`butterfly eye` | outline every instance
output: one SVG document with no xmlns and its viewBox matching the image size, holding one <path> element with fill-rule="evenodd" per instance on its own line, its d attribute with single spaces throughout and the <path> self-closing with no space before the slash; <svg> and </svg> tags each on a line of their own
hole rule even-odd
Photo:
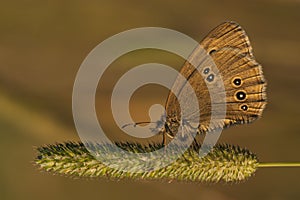
<svg viewBox="0 0 300 200">
<path fill-rule="evenodd" d="M 208 82 L 212 82 L 214 79 L 214 74 L 210 74 L 206 79 Z"/>
<path fill-rule="evenodd" d="M 243 91 L 238 91 L 235 96 L 236 96 L 237 100 L 241 101 L 246 99 L 246 93 Z"/>
<path fill-rule="evenodd" d="M 208 74 L 210 72 L 210 68 L 205 68 L 203 72 L 204 74 Z"/>
<path fill-rule="evenodd" d="M 234 85 L 234 86 L 238 87 L 242 85 L 242 81 L 241 78 L 234 78 L 232 82 Z"/>
<path fill-rule="evenodd" d="M 248 106 L 246 105 L 242 105 L 241 108 L 243 111 L 247 111 L 248 110 Z"/>
</svg>

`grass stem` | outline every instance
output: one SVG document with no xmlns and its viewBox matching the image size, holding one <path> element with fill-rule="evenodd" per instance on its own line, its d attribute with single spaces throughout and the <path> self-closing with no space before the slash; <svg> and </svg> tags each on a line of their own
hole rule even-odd
<svg viewBox="0 0 300 200">
<path fill-rule="evenodd" d="M 274 167 L 300 167 L 300 163 L 297 162 L 293 163 L 279 162 L 276 162 L 272 163 L 259 163 L 258 166 L 259 168 Z"/>
</svg>

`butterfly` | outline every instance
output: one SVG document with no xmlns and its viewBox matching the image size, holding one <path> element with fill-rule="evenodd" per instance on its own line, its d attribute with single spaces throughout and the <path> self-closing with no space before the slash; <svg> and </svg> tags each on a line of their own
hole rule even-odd
<svg viewBox="0 0 300 200">
<path fill-rule="evenodd" d="M 177 97 L 180 96 L 184 99 L 188 99 L 190 95 L 183 92 L 185 87 L 187 87 L 187 81 L 192 87 L 198 100 L 199 111 L 197 110 L 200 117 L 196 130 L 198 134 L 211 132 L 217 129 L 222 129 L 234 125 L 248 123 L 252 122 L 261 116 L 266 104 L 266 84 L 261 65 L 255 60 L 248 36 L 241 26 L 235 22 L 229 21 L 221 24 L 212 30 L 193 51 L 179 72 L 186 79 L 186 83 L 177 77 L 171 91 L 168 96 L 165 106 L 165 124 L 162 132 L 164 136 L 164 144 L 167 136 L 171 138 L 175 136 L 182 121 L 181 109 L 188 109 L 189 105 L 184 103 L 180 105 Z M 216 103 L 222 104 L 226 107 L 226 111 L 225 115 L 218 118 L 218 112 L 216 119 L 212 119 L 212 109 L 214 102 L 211 101 L 209 86 L 218 82 L 216 76 L 221 76 L 225 91 L 225 96 L 224 100 Z M 193 120 L 194 112 L 189 115 L 184 116 L 187 125 Z M 210 57 L 216 65 L 217 69 L 213 67 L 211 62 L 207 62 L 207 57 Z M 191 64 L 191 61 L 198 63 L 195 65 Z"/>
</svg>

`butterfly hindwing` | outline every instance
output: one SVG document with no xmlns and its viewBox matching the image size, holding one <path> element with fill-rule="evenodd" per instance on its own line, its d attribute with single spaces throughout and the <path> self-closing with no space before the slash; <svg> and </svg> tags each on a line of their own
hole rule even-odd
<svg viewBox="0 0 300 200">
<path fill-rule="evenodd" d="M 226 22 L 213 29 L 208 35 L 192 53 L 183 66 L 180 72 L 186 79 L 193 88 L 198 100 L 200 117 L 198 132 L 205 132 L 235 124 L 248 123 L 260 117 L 266 104 L 266 95 L 265 91 L 266 85 L 261 66 L 255 61 L 250 43 L 248 37 L 243 29 L 236 22 Z M 184 101 L 180 108 L 176 95 L 183 99 L 188 99 L 191 91 L 186 90 L 187 83 L 181 80 L 177 79 L 174 84 L 172 90 L 174 93 L 170 92 L 166 104 L 166 117 L 170 135 L 174 136 L 180 123 L 181 117 L 181 109 L 186 109 L 191 105 L 185 105 Z M 212 107 L 216 108 L 222 104 L 226 106 L 226 116 L 220 114 L 220 118 L 225 117 L 224 121 L 211 121 Z M 219 87 L 217 86 L 219 74 L 224 85 L 225 91 L 223 91 L 225 98 L 218 98 L 221 92 L 217 90 L 211 90 L 212 86 Z M 217 101 L 213 101 L 217 105 L 212 105 L 211 99 L 211 95 L 217 96 Z M 183 117 L 189 120 L 193 120 L 194 111 L 188 116 Z"/>
</svg>

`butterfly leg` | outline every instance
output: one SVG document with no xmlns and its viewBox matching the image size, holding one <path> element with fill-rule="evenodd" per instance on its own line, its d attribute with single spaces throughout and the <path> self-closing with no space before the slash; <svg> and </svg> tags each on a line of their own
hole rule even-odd
<svg viewBox="0 0 300 200">
<path fill-rule="evenodd" d="M 163 138 L 162 145 L 164 148 L 167 144 L 167 133 L 163 132 L 162 136 L 163 134 Z"/>
<path fill-rule="evenodd" d="M 170 133 L 170 129 L 168 125 L 166 124 L 168 123 L 165 123 L 163 133 L 162 132 L 163 136 L 162 146 L 164 146 L 164 148 L 167 144 L 167 138 L 169 134 L 167 133 Z"/>
</svg>

